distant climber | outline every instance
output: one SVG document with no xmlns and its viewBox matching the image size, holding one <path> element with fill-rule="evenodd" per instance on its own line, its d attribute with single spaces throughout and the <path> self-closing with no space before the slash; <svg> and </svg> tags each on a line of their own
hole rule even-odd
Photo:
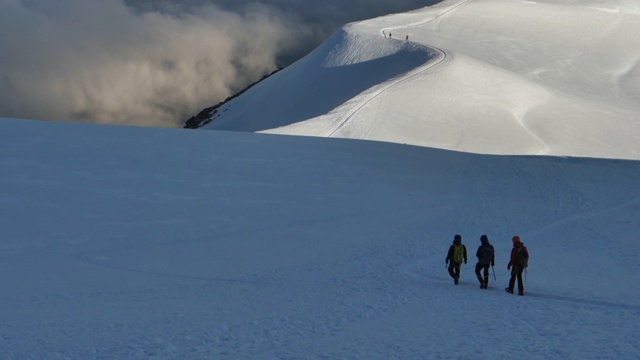
<svg viewBox="0 0 640 360">
<path fill-rule="evenodd" d="M 409 35 L 406 35 L 406 39 L 404 40 L 408 41 L 409 39 Z"/>
<path fill-rule="evenodd" d="M 462 262 L 467 263 L 467 253 L 465 245 L 463 245 L 461 241 L 462 239 L 460 235 L 455 235 L 454 238 L 453 243 L 450 247 L 445 261 L 448 271 L 450 275 L 454 280 L 454 284 L 458 285 L 459 281 Z"/>
<path fill-rule="evenodd" d="M 510 261 L 508 265 L 508 269 L 511 270 L 511 277 L 509 282 L 509 286 L 505 290 L 513 295 L 516 278 L 518 282 L 518 295 L 524 295 L 524 286 L 522 278 L 522 273 L 528 266 L 529 254 L 527 249 L 521 241 L 520 236 L 515 236 L 512 238 L 513 246 L 511 253 Z"/>
<path fill-rule="evenodd" d="M 389 34 L 389 38 L 392 38 L 392 34 L 391 31 Z"/>
<path fill-rule="evenodd" d="M 493 246 L 489 242 L 487 235 L 482 235 L 480 239 L 481 243 L 476 253 L 476 257 L 478 258 L 478 263 L 476 264 L 475 271 L 477 277 L 480 283 L 480 289 L 487 289 L 489 280 L 489 266 L 495 266 L 495 251 Z M 483 276 L 481 273 L 482 270 Z"/>
</svg>

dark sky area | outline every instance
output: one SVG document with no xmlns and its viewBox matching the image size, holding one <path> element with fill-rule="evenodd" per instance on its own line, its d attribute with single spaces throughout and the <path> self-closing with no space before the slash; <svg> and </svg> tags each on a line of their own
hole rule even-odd
<svg viewBox="0 0 640 360">
<path fill-rule="evenodd" d="M 259 2 L 239 0 L 55 0 L 0 0 L 0 117 L 82 121 L 103 123 L 160 126 L 180 126 L 183 121 L 203 108 L 213 105 L 279 67 L 285 66 L 303 56 L 318 45 L 339 27 L 350 22 L 387 14 L 412 10 L 439 2 L 435 0 L 322 0 L 264 0 Z"/>
</svg>

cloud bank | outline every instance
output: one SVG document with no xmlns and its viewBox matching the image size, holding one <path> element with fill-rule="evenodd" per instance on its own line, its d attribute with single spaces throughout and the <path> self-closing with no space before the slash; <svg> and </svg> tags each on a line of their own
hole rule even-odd
<svg viewBox="0 0 640 360">
<path fill-rule="evenodd" d="M 155 126 L 181 126 L 184 120 L 206 106 L 211 106 L 279 67 L 287 65 L 315 47 L 338 27 L 348 22 L 384 14 L 426 6 L 425 1 L 312 1 L 274 0 L 266 2 L 195 0 L 181 2 L 141 0 L 0 0 L 0 116 L 7 117 Z"/>
</svg>

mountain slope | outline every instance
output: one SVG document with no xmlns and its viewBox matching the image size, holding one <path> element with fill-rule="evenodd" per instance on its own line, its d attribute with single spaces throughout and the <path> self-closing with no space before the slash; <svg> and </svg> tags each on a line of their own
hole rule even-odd
<svg viewBox="0 0 640 360">
<path fill-rule="evenodd" d="M 205 128 L 216 129 L 378 140 L 481 153 L 502 154 L 541 154 L 636 159 L 640 157 L 640 81 L 638 66 L 640 55 L 640 40 L 634 35 L 640 31 L 640 11 L 635 3 L 627 1 L 473 1 L 450 1 L 405 14 L 398 14 L 347 25 L 307 57 L 263 82 L 227 104 Z"/>
<path fill-rule="evenodd" d="M 501 359 L 635 359 L 640 350 L 637 334 L 640 312 L 639 264 L 640 162 L 608 158 L 633 159 L 638 153 L 636 39 L 625 32 L 637 29 L 637 8 L 632 1 L 470 1 L 447 1 L 434 7 L 345 26 L 312 54 L 219 107 L 218 116 L 207 128 L 245 131 L 191 131 L 0 119 L 0 306 L 0 355 L 5 359 Z M 510 238 L 519 234 L 531 253 L 523 297 L 506 294 Z M 481 234 L 487 234 L 496 249 L 496 265 L 487 290 L 480 290 L 474 273 L 475 253 Z M 461 234 L 471 256 L 457 287 L 443 267 L 446 252 L 455 233 Z M 468 152 L 588 155 L 595 158 L 482 155 Z M 277 132 L 315 137 L 251 133 Z M 579 39 L 572 47 L 566 39 Z"/>
<path fill-rule="evenodd" d="M 378 142 L 222 132 L 104 126 L 0 119 L 0 228 L 4 229 L 0 242 L 0 353 L 3 359 L 414 359 L 447 358 L 481 359 L 512 358 L 516 353 L 528 359 L 633 359 L 640 351 L 637 335 L 640 310 L 638 221 L 640 214 L 640 165 L 633 161 L 478 155 Z M 505 294 L 511 235 L 519 234 L 532 253 L 524 298 Z M 487 291 L 479 289 L 473 272 L 475 251 L 484 232 L 496 247 L 495 277 Z M 463 268 L 461 285 L 454 286 L 444 267 L 445 254 L 455 233 L 461 234 L 471 256 Z"/>
</svg>

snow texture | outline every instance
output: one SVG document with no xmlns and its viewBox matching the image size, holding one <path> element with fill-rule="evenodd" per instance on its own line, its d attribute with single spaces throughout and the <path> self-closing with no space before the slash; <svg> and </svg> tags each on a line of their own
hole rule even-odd
<svg viewBox="0 0 640 360">
<path fill-rule="evenodd" d="M 377 140 L 488 154 L 552 155 L 607 158 L 640 159 L 640 36 L 640 10 L 637 2 L 614 0 L 588 1 L 562 1 L 448 0 L 436 5 L 408 13 L 391 15 L 345 26 L 311 54 L 251 89 L 240 97 L 224 105 L 205 128 L 214 129 Z"/>
<path fill-rule="evenodd" d="M 2 241 L 0 245 L 1 302 L 0 349 L 3 359 L 337 359 L 512 358 L 516 354 L 531 359 L 635 358 L 640 351 L 636 330 L 640 315 L 638 219 L 640 215 L 640 167 L 637 161 L 598 159 L 477 155 L 389 143 L 255 134 L 4 120 L 0 121 Z M 524 298 L 505 293 L 511 235 L 520 235 L 531 253 Z M 491 278 L 489 290 L 480 290 L 473 271 L 475 250 L 486 233 L 496 248 L 496 281 Z M 443 265 L 453 234 L 460 233 L 472 257 L 463 268 L 460 286 L 454 286 Z"/>
<path fill-rule="evenodd" d="M 638 4 L 632 1 L 471 1 L 445 1 L 438 6 L 347 25 L 313 53 L 232 101 L 210 125 L 214 132 L 0 119 L 0 359 L 538 359 L 636 359 L 640 351 L 637 328 L 640 321 L 640 241 L 640 179 L 638 113 Z M 508 262 L 513 235 L 521 236 L 531 255 L 523 297 L 506 294 Z M 496 266 L 487 290 L 481 290 L 474 273 L 475 252 L 484 233 L 496 248 Z M 445 256 L 455 234 L 461 234 L 470 256 L 457 287 L 445 269 Z"/>
</svg>

